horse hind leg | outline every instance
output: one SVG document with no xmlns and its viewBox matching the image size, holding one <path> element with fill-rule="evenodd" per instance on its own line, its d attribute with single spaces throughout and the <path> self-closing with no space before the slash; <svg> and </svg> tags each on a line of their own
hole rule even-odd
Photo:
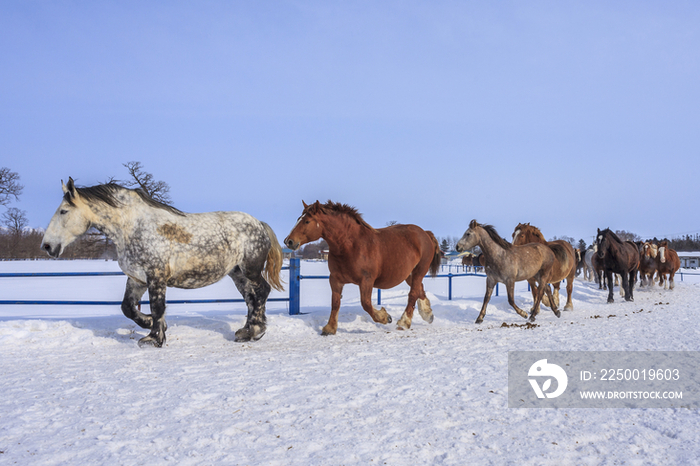
<svg viewBox="0 0 700 466">
<path fill-rule="evenodd" d="M 412 323 L 413 313 L 415 307 L 417 303 L 419 313 L 423 319 L 429 323 L 433 323 L 434 316 L 431 309 L 430 302 L 426 297 L 422 281 L 418 283 L 409 283 L 410 277 L 407 281 L 411 287 L 408 300 L 407 307 L 402 316 L 397 323 L 397 327 L 402 330 L 405 329 L 409 329 Z M 419 288 L 418 292 L 414 291 Z"/>
<path fill-rule="evenodd" d="M 433 314 L 429 299 L 427 297 L 423 299 L 419 298 L 417 301 L 417 305 L 419 313 L 425 322 L 432 323 L 434 319 L 434 314 Z"/>
<path fill-rule="evenodd" d="M 573 292 L 573 285 L 575 278 L 573 277 L 568 277 L 566 286 L 567 292 L 567 302 L 563 310 L 566 311 L 572 311 L 574 310 L 572 298 Z"/>
<path fill-rule="evenodd" d="M 150 278 L 148 285 L 149 299 L 151 311 L 152 324 L 150 334 L 138 341 L 138 345 L 141 347 L 147 346 L 162 347 L 166 340 L 166 335 L 167 325 L 164 318 L 166 305 L 165 296 L 167 286 L 163 280 L 156 278 Z"/>
<path fill-rule="evenodd" d="M 263 337 L 266 331 L 266 310 L 265 306 L 271 287 L 261 275 L 262 267 L 254 272 L 250 271 L 246 273 L 242 270 L 240 266 L 236 266 L 229 274 L 237 288 L 244 298 L 248 309 L 247 319 L 245 325 L 235 332 L 235 341 L 240 342 L 251 341 L 256 341 Z"/>
</svg>

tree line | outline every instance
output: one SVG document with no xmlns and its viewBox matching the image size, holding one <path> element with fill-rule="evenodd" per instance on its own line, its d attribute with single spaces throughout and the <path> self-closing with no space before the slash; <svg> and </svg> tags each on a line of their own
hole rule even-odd
<svg viewBox="0 0 700 466">
<path fill-rule="evenodd" d="M 18 201 L 24 187 L 20 183 L 20 175 L 5 167 L 0 167 L 0 206 L 7 208 L 0 216 L 0 260 L 17 259 L 42 259 L 47 257 L 40 247 L 44 231 L 27 229 L 28 222 L 26 212 L 16 207 L 7 207 L 11 202 Z M 133 161 L 123 164 L 128 175 L 126 180 L 121 181 L 113 177 L 108 179 L 104 183 L 117 183 L 129 188 L 140 188 L 154 199 L 165 204 L 170 204 L 170 187 L 166 182 L 155 180 L 154 176 L 146 171 L 140 162 Z M 93 229 L 68 246 L 61 257 L 68 259 L 116 259 L 116 248 L 104 235 Z M 669 247 L 678 251 L 700 251 L 700 233 L 669 239 Z M 327 242 L 322 240 L 304 246 L 298 255 L 306 259 L 324 258 L 328 248 Z M 452 251 L 460 238 L 453 236 L 437 237 L 442 252 Z M 588 247 L 583 239 L 576 241 L 572 236 L 553 237 L 550 241 L 559 239 L 567 241 L 580 250 L 584 250 Z M 623 240 L 638 241 L 642 238 L 633 233 L 616 229 L 615 233 Z M 397 221 L 389 221 L 386 226 L 397 224 Z M 655 238 L 651 241 L 659 241 Z"/>
<path fill-rule="evenodd" d="M 0 216 L 0 260 L 17 259 L 43 259 L 47 257 L 45 252 L 40 247 L 44 232 L 40 230 L 32 230 L 27 228 L 28 222 L 26 212 L 16 207 L 8 207 L 11 202 L 18 201 L 24 187 L 20 183 L 20 175 L 3 166 L 0 170 L 0 205 L 7 208 Z M 66 248 L 61 257 L 68 259 L 117 259 L 116 249 L 113 243 L 97 230 L 91 229 Z M 138 188 L 144 190 L 149 196 L 158 201 L 168 205 L 171 201 L 169 185 L 163 181 L 158 181 L 149 173 L 145 171 L 141 163 L 133 161 L 122 164 L 126 169 L 128 176 L 126 180 L 119 180 L 113 177 L 103 183 L 115 183 L 130 188 Z"/>
</svg>

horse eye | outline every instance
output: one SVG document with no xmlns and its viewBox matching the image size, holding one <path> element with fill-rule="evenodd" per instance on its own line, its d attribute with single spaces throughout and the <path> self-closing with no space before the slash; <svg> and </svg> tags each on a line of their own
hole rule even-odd
<svg viewBox="0 0 700 466">
<path fill-rule="evenodd" d="M 64 209 L 63 208 L 60 212 L 61 215 L 64 215 L 68 213 L 68 211 Z"/>
<path fill-rule="evenodd" d="M 311 221 L 307 220 L 306 219 L 305 224 L 310 224 L 310 222 Z"/>
</svg>

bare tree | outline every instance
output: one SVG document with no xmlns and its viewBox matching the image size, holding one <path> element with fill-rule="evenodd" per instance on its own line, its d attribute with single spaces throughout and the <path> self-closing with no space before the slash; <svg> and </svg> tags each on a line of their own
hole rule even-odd
<svg viewBox="0 0 700 466">
<path fill-rule="evenodd" d="M 12 172 L 9 168 L 1 167 L 0 170 L 0 205 L 6 205 L 10 203 L 13 196 L 17 201 L 23 189 L 23 186 L 19 182 L 20 177 L 16 172 Z"/>
<path fill-rule="evenodd" d="M 625 230 L 615 230 L 615 234 L 623 241 L 637 241 L 641 240 L 641 237 L 635 233 L 629 232 Z"/>
<path fill-rule="evenodd" d="M 28 222 L 26 215 L 26 211 L 13 207 L 7 209 L 7 211 L 2 214 L 2 221 L 3 225 L 7 226 L 11 234 L 16 235 L 20 235 L 27 226 Z"/>
<path fill-rule="evenodd" d="M 554 241 L 561 240 L 565 241 L 571 244 L 573 248 L 577 248 L 578 246 L 578 242 L 572 237 L 564 235 L 558 237 L 554 236 L 550 241 Z"/>
<path fill-rule="evenodd" d="M 170 188 L 166 182 L 162 181 L 155 181 L 152 174 L 144 171 L 142 164 L 136 161 L 132 161 L 122 165 L 127 168 L 127 170 L 131 178 L 123 183 L 128 187 L 134 187 L 143 189 L 150 197 L 157 201 L 167 204 L 171 204 L 171 199 L 169 194 Z"/>
</svg>

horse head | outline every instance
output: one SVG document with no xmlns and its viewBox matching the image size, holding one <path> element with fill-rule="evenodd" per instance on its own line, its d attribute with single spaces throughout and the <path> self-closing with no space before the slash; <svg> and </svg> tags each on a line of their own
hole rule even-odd
<svg viewBox="0 0 700 466">
<path fill-rule="evenodd" d="M 512 243 L 515 244 L 520 244 L 520 242 L 517 242 L 518 238 L 522 236 L 521 235 L 524 229 L 529 226 L 529 223 L 526 224 L 520 223 L 515 227 L 513 234 L 512 235 Z"/>
<path fill-rule="evenodd" d="M 75 187 L 73 179 L 69 178 L 68 184 L 61 183 L 64 196 L 62 201 L 51 220 L 45 232 L 41 246 L 50 256 L 55 258 L 59 256 L 68 245 L 90 228 L 91 224 L 92 213 L 85 202 L 82 199 Z"/>
<path fill-rule="evenodd" d="M 324 207 L 317 201 L 313 204 L 309 206 L 303 201 L 304 210 L 290 233 L 284 240 L 284 244 L 292 250 L 298 249 L 301 245 L 318 240 L 322 235 L 322 228 L 319 220 L 319 216 L 325 213 Z"/>
<path fill-rule="evenodd" d="M 475 232 L 476 228 L 480 226 L 476 220 L 472 220 L 469 225 L 469 228 L 465 232 L 461 239 L 458 242 L 455 247 L 457 252 L 463 252 L 472 249 L 479 241 L 479 235 Z"/>
<path fill-rule="evenodd" d="M 605 253 L 608 245 L 609 239 L 608 240 L 609 227 L 604 230 L 597 229 L 596 242 L 597 254 L 600 259 L 605 258 Z"/>
<path fill-rule="evenodd" d="M 658 253 L 658 246 L 649 242 L 644 242 L 642 246 L 642 255 L 645 257 L 657 258 L 656 257 Z"/>
</svg>

